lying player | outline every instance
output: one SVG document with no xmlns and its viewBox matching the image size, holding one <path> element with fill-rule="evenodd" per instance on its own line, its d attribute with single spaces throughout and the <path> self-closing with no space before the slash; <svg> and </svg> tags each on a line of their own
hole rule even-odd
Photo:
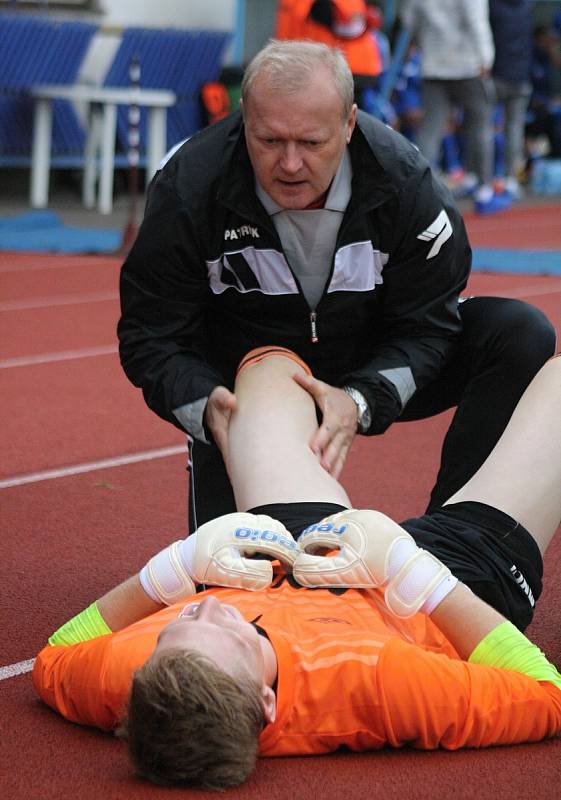
<svg viewBox="0 0 561 800">
<path fill-rule="evenodd" d="M 524 628 L 540 590 L 541 558 L 561 518 L 561 428 L 557 422 L 561 391 L 561 358 L 550 361 L 538 374 L 522 398 L 500 442 L 476 475 L 438 512 L 404 524 L 415 536 L 453 564 L 455 576 L 432 555 L 418 548 L 405 530 L 378 512 L 349 510 L 348 496 L 305 445 L 317 426 L 313 401 L 303 389 L 311 379 L 292 354 L 273 349 L 247 363 L 236 383 L 237 407 L 232 416 L 227 461 L 240 513 L 214 520 L 155 556 L 141 571 L 56 632 L 36 660 L 33 676 L 40 697 L 70 720 L 111 730 L 122 720 L 129 691 L 131 696 L 123 728 L 137 772 L 153 781 L 216 788 L 240 784 L 253 769 L 256 756 L 326 753 L 344 745 L 356 751 L 408 744 L 418 748 L 480 746 L 538 740 L 561 732 L 561 675 L 505 616 Z M 274 575 L 270 562 L 249 557 L 259 551 L 282 560 L 293 575 Z M 303 533 L 297 546 L 282 521 L 295 532 L 334 510 L 337 515 Z M 185 600 L 204 582 L 245 587 L 206 589 L 185 607 Z M 490 599 L 499 611 L 477 598 L 468 585 L 482 593 L 495 584 Z M 316 553 L 324 547 L 337 549 L 328 557 Z"/>
</svg>

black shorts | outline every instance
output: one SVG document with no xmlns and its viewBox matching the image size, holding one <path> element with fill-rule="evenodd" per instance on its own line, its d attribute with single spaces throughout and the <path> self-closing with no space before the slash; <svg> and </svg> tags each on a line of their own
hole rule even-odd
<svg viewBox="0 0 561 800">
<path fill-rule="evenodd" d="M 464 583 L 478 596 L 502 614 L 522 631 L 531 623 L 535 604 L 542 591 L 543 563 L 538 546 L 528 531 L 508 515 L 490 506 L 475 502 L 463 502 L 444 506 L 430 513 L 400 523 L 411 535 L 417 544 L 437 557 Z M 296 539 L 309 524 L 345 509 L 339 505 L 324 503 L 294 503 L 290 504 L 273 504 L 251 509 L 251 513 L 264 513 L 281 521 Z"/>
<path fill-rule="evenodd" d="M 424 516 L 407 520 L 401 524 L 411 535 L 418 545 L 438 557 L 450 570 L 478 596 L 502 614 L 522 631 L 530 624 L 536 602 L 542 591 L 543 560 L 536 542 L 528 531 L 508 515 L 491 506 L 476 502 L 463 502 L 444 506 Z"/>
</svg>

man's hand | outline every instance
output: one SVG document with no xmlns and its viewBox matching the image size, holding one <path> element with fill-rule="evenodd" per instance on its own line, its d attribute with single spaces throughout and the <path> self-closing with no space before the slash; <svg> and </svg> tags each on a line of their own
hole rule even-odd
<svg viewBox="0 0 561 800">
<path fill-rule="evenodd" d="M 309 444 L 311 449 L 319 458 L 323 468 L 337 479 L 340 475 L 346 458 L 357 429 L 357 407 L 353 400 L 341 389 L 332 386 L 303 373 L 295 373 L 294 380 L 312 396 L 323 416 L 322 423 L 312 438 Z"/>
<path fill-rule="evenodd" d="M 235 395 L 223 386 L 217 386 L 211 393 L 208 399 L 204 415 L 205 421 L 211 432 L 214 440 L 221 452 L 225 463 L 228 464 L 228 431 L 231 415 L 236 408 L 236 400 Z"/>
</svg>

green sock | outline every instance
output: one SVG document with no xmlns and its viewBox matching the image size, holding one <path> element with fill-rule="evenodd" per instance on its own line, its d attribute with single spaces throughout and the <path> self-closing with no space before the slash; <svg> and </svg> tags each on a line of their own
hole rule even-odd
<svg viewBox="0 0 561 800">
<path fill-rule="evenodd" d="M 103 619 L 95 602 L 87 608 L 61 626 L 58 630 L 49 637 L 48 641 L 49 645 L 61 645 L 66 646 L 71 645 L 107 634 L 112 632 Z"/>
<path fill-rule="evenodd" d="M 469 662 L 490 665 L 519 672 L 540 681 L 545 681 L 553 684 L 561 690 L 561 676 L 553 664 L 549 662 L 541 650 L 529 640 L 512 623 L 505 621 L 489 633 L 476 647 L 469 658 Z"/>
</svg>

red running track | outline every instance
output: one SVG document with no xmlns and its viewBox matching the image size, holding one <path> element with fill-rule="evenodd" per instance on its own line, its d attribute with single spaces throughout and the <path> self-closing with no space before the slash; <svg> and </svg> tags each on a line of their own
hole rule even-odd
<svg viewBox="0 0 561 800">
<path fill-rule="evenodd" d="M 474 247 L 517 248 L 532 250 L 560 250 L 560 267 L 561 265 L 561 202 L 530 206 L 521 204 L 504 213 L 488 216 L 480 216 L 473 213 L 463 214 L 469 231 L 471 243 Z"/>
<path fill-rule="evenodd" d="M 116 353 L 115 328 L 118 315 L 117 285 L 119 262 L 108 258 L 0 255 L 0 279 L 3 289 L 0 304 L 0 361 L 4 430 L 0 475 L 3 542 L 0 681 L 2 711 L 3 797 L 110 798 L 171 796 L 169 791 L 142 784 L 131 776 L 122 748 L 112 737 L 66 723 L 36 701 L 28 673 L 9 678 L 5 669 L 32 658 L 53 629 L 112 585 L 140 567 L 154 551 L 185 532 L 186 494 L 184 442 L 182 435 L 147 411 L 140 395 L 123 376 Z M 461 799 L 481 798 L 550 800 L 558 794 L 561 778 L 561 741 L 533 745 L 453 753 L 390 752 L 336 755 L 313 759 L 263 760 L 248 785 L 228 794 L 240 798 L 316 798 L 320 785 L 322 800 L 359 797 Z M 422 511 L 435 476 L 440 445 L 449 413 L 424 422 L 396 425 L 380 440 L 356 440 L 343 477 L 357 505 L 373 505 L 399 519 Z M 561 331 L 561 278 L 476 274 L 469 287 L 471 293 L 517 296 L 542 308 Z M 561 573 L 561 540 L 558 534 L 546 557 L 546 587 L 530 634 L 555 662 L 561 663 L 560 589 L 556 580 Z M 102 467 L 106 459 L 121 459 L 122 466 Z M 182 793 L 203 799 L 211 793 Z M 61 470 L 60 477 L 48 478 L 50 470 Z M 76 472 L 84 463 L 91 471 Z M 136 453 L 140 461 L 127 464 Z"/>
</svg>

